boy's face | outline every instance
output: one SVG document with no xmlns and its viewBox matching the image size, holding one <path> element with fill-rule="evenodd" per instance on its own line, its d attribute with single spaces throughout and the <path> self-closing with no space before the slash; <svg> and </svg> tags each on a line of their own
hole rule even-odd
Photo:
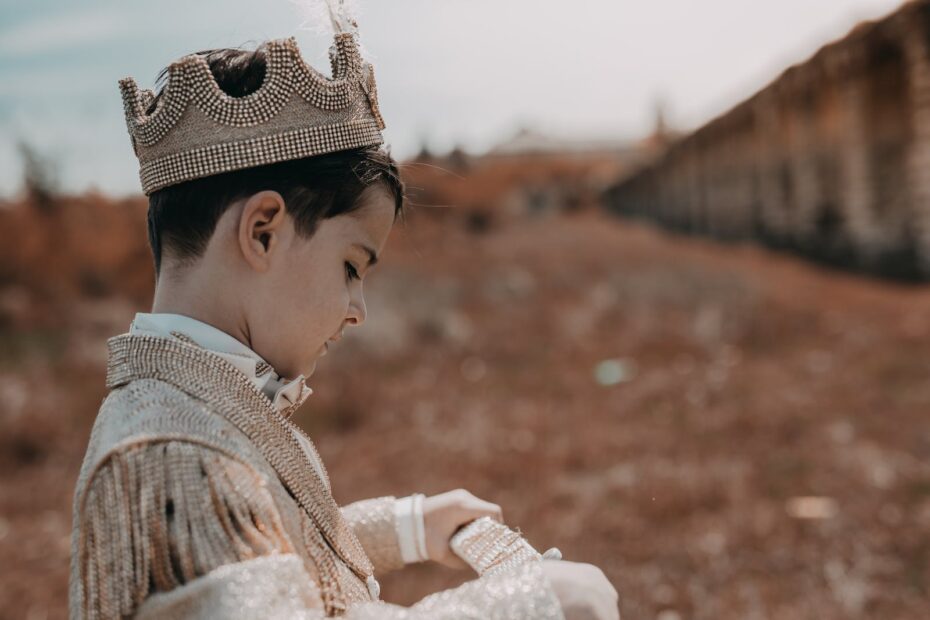
<svg viewBox="0 0 930 620">
<path fill-rule="evenodd" d="M 361 324 L 367 316 L 362 287 L 363 280 L 370 272 L 371 251 L 377 257 L 381 255 L 394 221 L 395 211 L 394 200 L 383 186 L 376 184 L 362 194 L 359 208 L 351 213 L 321 220 L 315 233 L 309 238 L 296 235 L 290 215 L 277 250 L 278 254 L 262 277 L 261 294 L 263 298 L 252 305 L 250 325 L 252 347 L 284 377 L 293 378 L 300 374 L 309 377 L 315 370 L 317 360 L 339 339 L 347 326 Z"/>
</svg>

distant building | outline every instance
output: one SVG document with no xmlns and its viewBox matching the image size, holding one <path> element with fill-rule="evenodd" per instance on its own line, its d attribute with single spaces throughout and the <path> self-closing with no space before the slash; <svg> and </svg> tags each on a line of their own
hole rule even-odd
<svg viewBox="0 0 930 620">
<path fill-rule="evenodd" d="M 842 265 L 902 277 L 930 278 L 930 0 L 913 0 L 882 20 L 860 24 L 843 39 L 825 46 L 805 62 L 788 68 L 768 86 L 687 136 L 659 146 L 655 158 L 621 174 L 605 196 L 609 207 L 618 213 L 648 218 L 670 228 L 727 239 L 753 239 Z"/>
<path fill-rule="evenodd" d="M 510 138 L 498 144 L 488 151 L 486 155 L 490 157 L 527 156 L 552 156 L 561 157 L 572 156 L 595 157 L 616 157 L 621 158 L 628 157 L 636 151 L 636 144 L 628 140 L 622 140 L 607 138 L 598 140 L 590 139 L 573 139 L 559 138 L 527 128 L 523 128 Z"/>
<path fill-rule="evenodd" d="M 453 212 L 465 210 L 471 222 L 483 222 L 475 229 L 484 229 L 495 221 L 544 215 L 551 212 L 599 207 L 604 190 L 622 173 L 653 159 L 672 138 L 662 118 L 658 116 L 656 129 L 648 140 L 636 141 L 613 139 L 575 139 L 559 137 L 524 128 L 481 155 L 471 155 L 458 148 L 443 156 L 432 153 L 426 148 L 408 166 L 406 176 L 421 202 L 451 207 Z"/>
</svg>

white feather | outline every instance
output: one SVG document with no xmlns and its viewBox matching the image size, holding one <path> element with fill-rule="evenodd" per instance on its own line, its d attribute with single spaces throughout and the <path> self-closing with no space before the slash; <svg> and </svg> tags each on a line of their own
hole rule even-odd
<svg viewBox="0 0 930 620">
<path fill-rule="evenodd" d="M 356 35 L 356 43 L 362 58 L 370 61 L 372 55 L 359 40 L 357 23 L 355 17 L 358 13 L 358 0 L 289 0 L 295 7 L 300 20 L 297 29 L 309 31 L 319 35 L 331 35 L 346 32 Z"/>
<path fill-rule="evenodd" d="M 298 28 L 317 32 L 326 31 L 333 33 L 357 33 L 357 26 L 355 20 L 355 2 L 351 0 L 290 0 L 295 7 L 301 20 Z"/>
</svg>

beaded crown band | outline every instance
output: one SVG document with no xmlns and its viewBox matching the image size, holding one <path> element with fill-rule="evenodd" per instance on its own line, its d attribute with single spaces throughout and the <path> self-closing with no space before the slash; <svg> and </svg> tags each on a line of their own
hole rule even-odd
<svg viewBox="0 0 930 620">
<path fill-rule="evenodd" d="M 264 81 L 256 91 L 241 97 L 226 95 L 215 81 L 205 57 L 195 54 L 186 56 L 169 65 L 166 84 L 151 113 L 146 112 L 155 100 L 155 92 L 140 89 L 131 77 L 119 81 L 127 124 L 135 153 L 139 160 L 142 188 L 146 195 L 171 185 L 224 172 L 382 143 L 381 131 L 385 126 L 379 110 L 373 67 L 362 59 L 354 33 L 338 32 L 330 52 L 333 78 L 327 78 L 305 62 L 293 37 L 265 42 L 266 67 Z"/>
</svg>

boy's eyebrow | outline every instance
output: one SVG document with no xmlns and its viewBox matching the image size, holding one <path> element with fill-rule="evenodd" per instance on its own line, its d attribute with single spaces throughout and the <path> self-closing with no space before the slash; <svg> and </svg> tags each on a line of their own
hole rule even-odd
<svg viewBox="0 0 930 620">
<path fill-rule="evenodd" d="M 378 258 L 377 254 L 375 250 L 366 245 L 359 243 L 353 244 L 362 249 L 368 253 L 369 257 L 368 263 L 366 268 L 370 268 L 378 263 Z"/>
</svg>

